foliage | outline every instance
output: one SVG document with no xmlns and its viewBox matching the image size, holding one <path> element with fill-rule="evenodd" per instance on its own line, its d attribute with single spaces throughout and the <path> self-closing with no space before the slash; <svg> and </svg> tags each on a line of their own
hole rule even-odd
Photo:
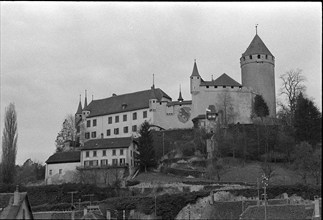
<svg viewBox="0 0 323 220">
<path fill-rule="evenodd" d="M 257 116 L 261 118 L 263 118 L 269 115 L 269 111 L 268 106 L 265 101 L 261 95 L 256 95 L 254 99 L 254 111 L 256 115 Z"/>
<path fill-rule="evenodd" d="M 19 184 L 25 184 L 34 182 L 42 180 L 44 180 L 45 176 L 45 165 L 39 164 L 41 163 L 34 162 L 30 159 L 27 159 L 22 166 L 16 166 L 16 180 L 15 182 Z"/>
<path fill-rule="evenodd" d="M 5 110 L 4 126 L 2 140 L 2 166 L 1 164 L 2 172 L 2 181 L 5 183 L 13 183 L 15 174 L 15 168 L 17 149 L 17 141 L 18 137 L 17 128 L 17 114 L 15 109 L 15 105 L 11 102 L 8 107 Z"/>
<path fill-rule="evenodd" d="M 137 157 L 139 160 L 140 164 L 140 168 L 146 171 L 148 169 L 147 168 L 156 166 L 155 153 L 153 145 L 153 140 L 152 135 L 150 129 L 150 125 L 146 120 L 141 126 L 139 131 L 138 146 L 138 152 Z"/>
<path fill-rule="evenodd" d="M 311 175 L 315 178 L 317 186 L 318 184 L 319 186 L 322 174 L 322 148 L 317 148 L 319 149 L 314 150 L 312 158 L 312 169 L 310 171 Z"/>
<path fill-rule="evenodd" d="M 187 177 L 187 176 L 200 177 L 203 173 L 201 171 L 195 170 L 181 169 L 168 167 L 163 169 L 162 168 L 162 172 L 167 174 L 168 173 L 169 173 L 180 176 Z"/>
<path fill-rule="evenodd" d="M 309 143 L 305 142 L 303 142 L 297 145 L 296 146 L 293 154 L 294 164 L 293 162 L 294 168 L 299 174 L 302 178 L 304 182 L 304 184 L 307 184 L 307 178 L 309 174 L 309 173 L 313 167 L 313 164 L 311 159 L 312 155 L 312 147 Z"/>
<path fill-rule="evenodd" d="M 66 141 L 70 141 L 75 142 L 76 138 L 76 133 L 75 120 L 73 115 L 72 114 L 68 114 L 70 115 L 67 115 L 62 125 L 62 129 L 61 130 L 58 134 L 55 141 L 56 148 L 56 152 L 60 152 L 68 150 L 69 149 L 65 149 L 65 143 Z"/>
<path fill-rule="evenodd" d="M 303 97 L 302 93 L 301 92 L 297 98 L 297 99 L 294 118 L 296 120 L 294 121 L 296 140 L 299 142 L 306 141 L 313 145 L 314 145 L 319 142 L 322 141 L 322 137 L 321 133 L 322 129 L 322 116 L 318 109 L 314 104 L 313 101 L 312 101 L 307 98 Z"/>
<path fill-rule="evenodd" d="M 141 182 L 140 181 L 136 180 L 129 180 L 126 182 L 126 186 L 132 186 L 137 185 Z"/>
<path fill-rule="evenodd" d="M 268 179 L 269 182 L 271 178 L 276 175 L 275 170 L 275 166 L 274 168 L 273 164 L 266 162 L 264 163 L 262 163 L 261 166 L 262 171 Z"/>
<path fill-rule="evenodd" d="M 209 137 L 209 134 L 207 132 L 205 128 L 197 128 L 195 129 L 194 130 L 194 140 L 193 140 L 195 147 L 195 149 L 200 151 L 202 154 L 206 154 L 206 139 L 210 138 Z"/>
</svg>

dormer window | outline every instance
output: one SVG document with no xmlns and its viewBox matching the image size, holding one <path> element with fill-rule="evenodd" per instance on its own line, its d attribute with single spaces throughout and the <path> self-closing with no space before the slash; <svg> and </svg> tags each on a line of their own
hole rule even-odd
<svg viewBox="0 0 323 220">
<path fill-rule="evenodd" d="M 122 105 L 122 109 L 126 109 L 127 105 L 128 104 L 124 103 Z"/>
</svg>

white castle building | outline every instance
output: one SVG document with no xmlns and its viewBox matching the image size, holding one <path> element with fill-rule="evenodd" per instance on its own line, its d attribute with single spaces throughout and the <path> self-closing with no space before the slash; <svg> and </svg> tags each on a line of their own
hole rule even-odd
<svg viewBox="0 0 323 220">
<path fill-rule="evenodd" d="M 88 105 L 86 95 L 83 108 L 80 100 L 77 111 L 75 115 L 75 120 L 77 128 L 77 139 L 81 143 L 82 149 L 80 162 L 82 166 L 101 166 L 101 160 L 104 164 L 113 165 L 124 164 L 126 160 L 128 166 L 134 166 L 133 159 L 133 154 L 131 153 L 134 148 L 131 137 L 136 136 L 141 124 L 145 121 L 164 129 L 171 129 L 192 128 L 195 122 L 200 125 L 206 123 L 206 110 L 209 106 L 213 106 L 218 114 L 221 122 L 228 124 L 251 124 L 253 120 L 253 102 L 256 94 L 262 95 L 269 108 L 269 117 L 276 118 L 275 81 L 275 75 L 274 71 L 275 61 L 274 57 L 263 42 L 260 37 L 256 34 L 247 49 L 242 55 L 240 59 L 241 73 L 241 84 L 237 82 L 224 73 L 214 80 L 208 81 L 203 80 L 198 70 L 196 62 L 194 62 L 193 70 L 190 76 L 190 86 L 191 100 L 184 100 L 180 90 L 178 99 L 175 101 L 161 89 L 153 86 L 149 89 L 126 94 L 118 95 L 114 94 L 110 97 L 104 99 L 92 100 Z M 102 139 L 111 139 L 115 140 L 111 144 L 115 145 L 116 142 L 124 143 L 127 139 L 129 143 L 119 147 L 118 152 L 131 146 L 131 150 L 125 150 L 124 157 L 118 160 L 114 160 L 113 155 L 100 153 L 98 149 L 103 150 L 112 149 L 111 146 L 103 146 L 102 143 L 111 143 L 108 141 L 102 141 Z M 98 158 L 96 162 L 88 162 L 89 158 L 93 159 L 94 151 L 96 159 Z M 93 155 L 86 157 L 83 155 Z M 99 143 L 100 147 L 96 147 Z"/>
</svg>

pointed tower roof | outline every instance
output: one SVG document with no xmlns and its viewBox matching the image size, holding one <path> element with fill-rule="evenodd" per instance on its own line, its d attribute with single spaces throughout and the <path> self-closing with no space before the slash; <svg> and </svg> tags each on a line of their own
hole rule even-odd
<svg viewBox="0 0 323 220">
<path fill-rule="evenodd" d="M 149 99 L 157 99 L 157 97 L 155 93 L 155 89 L 154 84 L 151 88 L 150 92 Z"/>
<path fill-rule="evenodd" d="M 191 76 L 200 76 L 197 68 L 196 61 L 195 59 L 194 61 L 194 65 L 193 70 Z"/>
<path fill-rule="evenodd" d="M 269 50 L 259 36 L 256 34 L 252 41 L 245 52 L 241 55 L 244 56 L 256 54 L 264 54 L 273 56 Z"/>
<path fill-rule="evenodd" d="M 183 101 L 184 99 L 182 97 L 181 90 L 181 86 L 180 88 L 178 101 Z"/>
<path fill-rule="evenodd" d="M 85 95 L 84 108 L 86 108 L 88 104 L 87 103 L 87 90 L 85 90 Z"/>
<path fill-rule="evenodd" d="M 81 94 L 80 97 L 78 108 L 76 114 L 82 114 L 82 109 L 81 98 Z"/>
</svg>

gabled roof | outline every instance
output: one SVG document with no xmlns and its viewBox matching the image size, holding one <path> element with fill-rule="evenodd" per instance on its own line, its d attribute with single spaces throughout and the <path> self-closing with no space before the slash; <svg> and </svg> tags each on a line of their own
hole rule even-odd
<svg viewBox="0 0 323 220">
<path fill-rule="evenodd" d="M 310 217 L 312 216 L 307 216 L 308 213 L 306 212 L 305 205 L 271 205 L 267 206 L 267 218 L 275 220 L 275 219 L 279 220 L 283 219 L 286 220 L 303 219 L 303 220 L 308 218 L 306 217 Z M 264 219 L 265 209 L 264 211 L 264 206 L 249 206 L 241 215 L 241 219 Z"/>
<path fill-rule="evenodd" d="M 171 100 L 171 98 L 164 92 L 161 89 L 157 88 L 126 94 L 118 95 L 103 99 L 97 100 L 93 100 L 84 110 L 90 111 L 90 115 L 87 117 L 92 117 L 111 114 L 136 110 L 147 108 L 149 108 L 149 98 L 150 100 L 152 90 L 158 101 L 160 101 L 163 97 Z M 123 106 L 125 103 L 127 107 L 123 108 Z"/>
<path fill-rule="evenodd" d="M 191 76 L 200 76 L 197 68 L 196 61 L 194 63 L 193 70 Z"/>
<path fill-rule="evenodd" d="M 245 52 L 244 52 L 242 56 L 245 56 L 257 54 L 262 54 L 269 55 L 273 56 L 269 50 L 259 36 L 256 34 L 252 41 Z"/>
<path fill-rule="evenodd" d="M 201 82 L 201 86 L 233 86 L 238 87 L 242 86 L 241 84 L 237 82 L 227 75 L 228 74 L 223 73 L 222 75 L 213 81 L 203 81 Z"/>
<path fill-rule="evenodd" d="M 19 192 L 19 200 L 18 205 L 13 205 L 14 197 L 14 193 L 0 193 L 0 219 L 16 219 L 19 211 L 24 201 L 26 201 L 26 204 L 29 211 L 32 217 L 32 212 L 30 204 L 28 199 L 27 192 Z"/>
<path fill-rule="evenodd" d="M 80 162 L 80 151 L 69 151 L 67 152 L 60 152 L 56 153 L 49 157 L 47 161 L 45 162 L 48 164 L 61 163 L 65 163 Z"/>
<path fill-rule="evenodd" d="M 134 140 L 130 137 L 126 137 L 122 138 L 117 138 L 99 139 L 93 139 L 88 141 L 84 143 L 84 147 L 81 148 L 81 150 L 101 149 L 107 149 L 124 148 L 128 148 L 133 141 Z"/>
</svg>

